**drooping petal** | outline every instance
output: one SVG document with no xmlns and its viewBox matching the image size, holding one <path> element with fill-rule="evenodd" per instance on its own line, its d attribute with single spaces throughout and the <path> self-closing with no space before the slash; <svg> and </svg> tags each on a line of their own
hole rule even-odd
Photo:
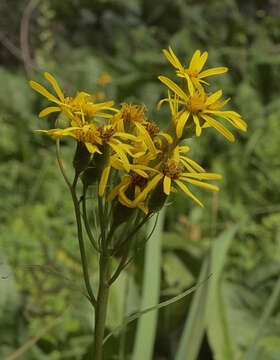
<svg viewBox="0 0 280 360">
<path fill-rule="evenodd" d="M 207 115 L 203 114 L 201 114 L 202 118 L 206 121 L 212 126 L 215 128 L 230 141 L 233 142 L 235 139 L 232 133 L 228 130 L 222 125 L 217 121 L 211 117 Z"/>
<path fill-rule="evenodd" d="M 138 197 L 134 199 L 133 203 L 136 204 L 143 201 L 151 190 L 153 189 L 162 178 L 165 175 L 161 174 L 157 174 L 151 181 L 149 181 L 144 189 L 139 195 Z"/>
<path fill-rule="evenodd" d="M 171 178 L 167 176 L 164 177 L 163 186 L 164 192 L 167 196 L 168 195 L 170 194 L 171 184 Z"/>
<path fill-rule="evenodd" d="M 194 122 L 196 126 L 196 136 L 200 136 L 201 134 L 201 128 L 198 116 L 196 114 L 192 114 Z"/>
<path fill-rule="evenodd" d="M 178 120 L 177 119 L 176 134 L 176 135 L 179 140 L 181 138 L 183 133 L 184 127 L 189 117 L 190 113 L 189 111 L 184 111 Z"/>
<path fill-rule="evenodd" d="M 187 186 L 180 181 L 179 180 L 175 180 L 175 182 L 183 191 L 199 205 L 202 207 L 204 207 L 204 206 L 191 192 L 187 187 Z"/>
<path fill-rule="evenodd" d="M 183 179 L 182 177 L 183 180 L 200 187 L 204 187 L 203 188 L 215 191 L 217 191 L 220 189 L 217 186 L 203 182 L 196 180 L 184 177 Z"/>
<path fill-rule="evenodd" d="M 111 167 L 111 165 L 109 165 L 105 167 L 102 173 L 99 184 L 99 196 L 102 196 L 104 193 L 105 189 L 107 185 L 108 179 L 110 173 Z"/>
</svg>

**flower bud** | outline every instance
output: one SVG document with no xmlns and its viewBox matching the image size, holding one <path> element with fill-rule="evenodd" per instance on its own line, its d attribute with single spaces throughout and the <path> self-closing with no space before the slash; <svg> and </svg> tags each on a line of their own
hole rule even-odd
<svg viewBox="0 0 280 360">
<path fill-rule="evenodd" d="M 164 205 L 165 202 L 168 196 L 163 191 L 163 186 L 162 181 L 160 181 L 152 192 L 149 201 L 148 206 L 149 212 L 159 212 Z"/>
<path fill-rule="evenodd" d="M 89 164 L 89 165 L 84 171 L 81 177 L 81 179 L 83 183 L 85 186 L 89 186 L 93 184 L 97 181 L 100 176 L 100 173 L 92 161 Z"/>
<path fill-rule="evenodd" d="M 90 160 L 91 155 L 87 149 L 84 143 L 80 142 L 77 141 L 77 145 L 76 150 L 73 161 L 73 167 L 75 168 L 76 172 L 80 174 L 82 171 L 86 169 Z"/>
<path fill-rule="evenodd" d="M 57 118 L 55 123 L 55 127 L 60 129 L 64 129 L 70 127 L 71 125 L 71 123 L 70 119 L 66 116 L 64 112 L 60 112 L 60 113 Z"/>
</svg>

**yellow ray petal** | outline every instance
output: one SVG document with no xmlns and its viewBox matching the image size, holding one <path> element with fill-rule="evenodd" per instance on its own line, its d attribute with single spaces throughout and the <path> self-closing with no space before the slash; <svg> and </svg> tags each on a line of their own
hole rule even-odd
<svg viewBox="0 0 280 360">
<path fill-rule="evenodd" d="M 197 65 L 199 64 L 200 56 L 200 50 L 196 50 L 193 55 L 190 62 L 189 67 L 190 70 L 196 70 Z"/>
<path fill-rule="evenodd" d="M 203 78 L 209 76 L 220 74 L 224 73 L 228 71 L 228 68 L 224 67 L 215 67 L 217 68 L 212 68 L 204 71 L 199 74 L 199 78 Z"/>
<path fill-rule="evenodd" d="M 222 90 L 218 90 L 218 91 L 214 93 L 208 97 L 205 103 L 206 106 L 210 105 L 216 102 L 222 95 Z"/>
<path fill-rule="evenodd" d="M 211 190 L 216 191 L 220 190 L 219 189 L 217 186 L 210 184 L 206 183 L 196 180 L 188 178 L 183 178 L 183 180 L 200 187 Z"/>
<path fill-rule="evenodd" d="M 43 117 L 50 114 L 50 113 L 57 112 L 61 111 L 61 108 L 59 107 L 48 107 L 46 108 L 39 113 L 39 118 Z"/>
<path fill-rule="evenodd" d="M 178 96 L 187 101 L 188 99 L 188 97 L 184 91 L 177 85 L 171 80 L 164 76 L 159 76 L 159 80 L 162 82 L 178 95 Z"/>
<path fill-rule="evenodd" d="M 64 101 L 64 96 L 56 80 L 55 79 L 50 73 L 46 72 L 44 74 L 45 77 L 52 85 L 59 98 L 63 103 Z"/>
<path fill-rule="evenodd" d="M 190 113 L 189 111 L 185 111 L 185 113 L 184 111 L 178 120 L 177 119 L 176 134 L 177 138 L 179 139 L 181 138 L 183 133 L 184 127 L 189 117 Z"/>
<path fill-rule="evenodd" d="M 235 139 L 232 133 L 229 131 L 222 125 L 217 121 L 211 117 L 207 115 L 203 114 L 201 114 L 202 118 L 208 122 L 209 124 L 215 128 L 230 141 L 233 142 Z"/>
<path fill-rule="evenodd" d="M 140 194 L 133 202 L 133 204 L 137 205 L 137 203 L 141 202 L 145 199 L 148 194 L 157 184 L 162 178 L 165 175 L 161 174 L 157 174 L 152 180 L 148 182 L 148 183 L 144 189 Z"/>
<path fill-rule="evenodd" d="M 196 114 L 192 114 L 194 122 L 195 122 L 196 128 L 196 136 L 200 136 L 201 134 L 201 128 L 198 116 Z"/>
<path fill-rule="evenodd" d="M 45 97 L 51 101 L 52 101 L 60 105 L 63 105 L 56 97 L 46 90 L 43 86 L 36 82 L 31 80 L 29 83 L 29 84 L 34 90 L 38 92 Z"/>
<path fill-rule="evenodd" d="M 163 186 L 164 192 L 167 196 L 168 195 L 170 194 L 171 182 L 171 178 L 167 176 L 164 177 Z"/>
<path fill-rule="evenodd" d="M 179 180 L 175 180 L 175 183 L 190 197 L 199 205 L 202 207 L 204 207 L 204 206 L 191 192 L 187 187 L 187 186 L 180 181 Z"/>
<path fill-rule="evenodd" d="M 221 175 L 213 173 L 183 173 L 181 176 L 185 178 L 195 178 L 201 180 L 218 180 L 222 178 Z"/>
<path fill-rule="evenodd" d="M 99 196 L 102 196 L 104 193 L 105 189 L 107 185 L 108 179 L 110 173 L 111 167 L 111 165 L 107 165 L 109 166 L 105 167 L 102 173 L 99 184 Z"/>
<path fill-rule="evenodd" d="M 197 64 L 196 71 L 199 73 L 201 71 L 205 64 L 207 60 L 208 56 L 208 52 L 206 50 L 200 57 L 200 58 Z"/>
</svg>

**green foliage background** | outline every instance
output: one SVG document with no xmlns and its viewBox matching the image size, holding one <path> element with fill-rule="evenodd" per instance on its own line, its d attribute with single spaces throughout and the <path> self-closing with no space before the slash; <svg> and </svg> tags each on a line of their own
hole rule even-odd
<svg viewBox="0 0 280 360">
<path fill-rule="evenodd" d="M 151 118 L 166 124 L 169 114 L 166 106 L 157 112 L 155 103 L 167 92 L 156 77 L 162 73 L 173 78 L 173 72 L 160 50 L 171 45 L 177 55 L 187 63 L 196 48 L 209 51 L 208 67 L 229 66 L 230 72 L 211 80 L 217 89 L 222 88 L 225 96 L 230 96 L 232 105 L 248 123 L 247 134 L 235 132 L 236 142 L 232 144 L 211 129 L 199 139 L 190 140 L 192 158 L 210 171 L 223 174 L 218 197 L 203 191 L 198 195 L 207 207 L 203 210 L 187 199 L 179 196 L 168 206 L 164 229 L 161 280 L 161 299 L 164 300 L 181 292 L 195 283 L 203 260 L 216 235 L 235 224 L 237 229 L 228 252 L 220 283 L 220 291 L 232 352 L 225 357 L 220 357 L 221 338 L 212 335 L 220 319 L 213 317 L 198 358 L 211 359 L 211 352 L 218 359 L 243 359 L 252 342 L 262 313 L 267 307 L 267 300 L 275 287 L 280 273 L 280 191 L 279 125 L 280 109 L 279 91 L 280 75 L 280 7 L 277 1 L 267 0 L 184 1 L 112 0 L 40 0 L 29 18 L 29 40 L 30 62 L 23 61 L 20 41 L 21 23 L 29 2 L 10 0 L 0 2 L 1 25 L 0 30 L 0 114 L 1 131 L 0 152 L 0 271 L 0 329 L 1 337 L 0 358 L 5 359 L 31 338 L 54 322 L 53 327 L 22 355 L 21 359 L 87 359 L 91 342 L 92 312 L 83 297 L 77 240 L 71 199 L 56 166 L 53 140 L 35 133 L 35 129 L 52 128 L 55 118 L 38 119 L 37 114 L 47 102 L 28 87 L 28 78 L 42 82 L 44 70 L 54 74 L 65 92 L 73 96 L 77 90 L 99 91 L 96 81 L 102 72 L 108 72 L 114 80 L 105 87 L 106 98 L 121 102 L 146 103 Z M 124 316 L 139 309 L 144 252 L 140 252 L 133 267 L 129 268 L 113 288 L 108 319 L 108 331 L 120 324 Z M 173 359 L 191 299 L 187 298 L 160 311 L 153 360 Z M 255 345 L 255 359 L 280 359 L 280 311 L 279 302 L 265 322 Z M 121 336 L 117 334 L 106 343 L 106 359 L 115 359 Z M 131 354 L 135 327 L 132 323 L 126 333 L 125 354 Z M 73 143 L 65 141 L 63 150 L 66 166 L 70 172 Z M 92 282 L 96 282 L 96 259 L 93 253 L 90 259 Z M 55 323 L 57 316 L 63 316 L 61 322 Z"/>
</svg>

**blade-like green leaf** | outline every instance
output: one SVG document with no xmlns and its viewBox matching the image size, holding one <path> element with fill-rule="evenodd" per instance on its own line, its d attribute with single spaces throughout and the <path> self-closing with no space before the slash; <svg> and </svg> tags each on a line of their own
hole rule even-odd
<svg viewBox="0 0 280 360">
<path fill-rule="evenodd" d="M 143 309 L 149 306 L 155 305 L 159 302 L 160 284 L 161 246 L 163 226 L 165 214 L 165 210 L 163 209 L 160 214 L 158 220 L 158 224 L 146 245 L 145 254 L 144 280 L 141 307 Z M 157 311 L 154 311 L 144 315 L 139 320 L 136 335 L 133 352 L 132 360 L 152 359 L 157 320 Z M 149 222 L 148 231 L 153 229 L 153 222 L 156 221 L 155 217 Z"/>
<path fill-rule="evenodd" d="M 198 282 L 200 282 L 211 274 L 212 276 L 211 280 L 197 290 L 192 301 L 183 332 L 182 336 L 179 343 L 178 350 L 175 357 L 175 360 L 195 360 L 197 357 L 206 326 L 207 321 L 212 310 L 211 308 L 211 304 L 218 282 L 226 257 L 227 252 L 232 239 L 236 231 L 237 227 L 232 227 L 232 228 L 223 232 L 213 244 L 210 253 L 206 257 L 202 265 Z"/>
</svg>

